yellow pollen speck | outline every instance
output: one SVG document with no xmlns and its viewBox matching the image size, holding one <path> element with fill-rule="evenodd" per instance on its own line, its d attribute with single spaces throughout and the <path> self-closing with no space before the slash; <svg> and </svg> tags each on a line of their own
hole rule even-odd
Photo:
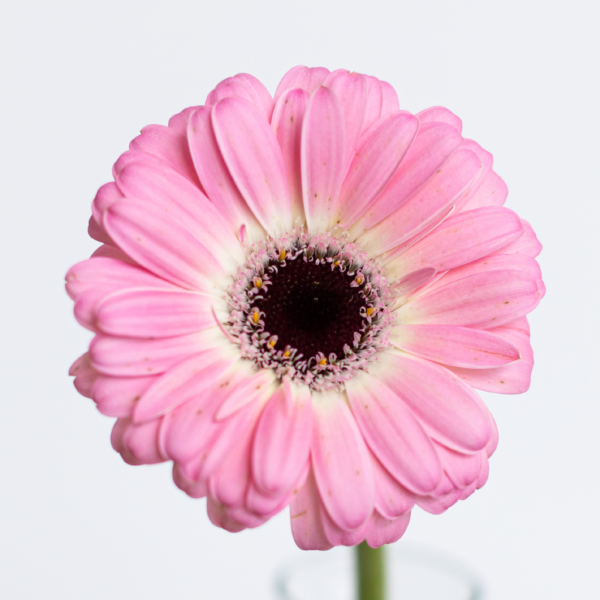
<svg viewBox="0 0 600 600">
<path fill-rule="evenodd" d="M 362 278 L 360 277 L 359 277 L 357 279 L 356 277 L 356 282 L 359 286 L 362 282 Z"/>
<path fill-rule="evenodd" d="M 277 341 L 276 339 L 272 339 L 269 343 L 269 344 L 272 348 L 276 346 Z"/>
<path fill-rule="evenodd" d="M 376 310 L 372 307 L 368 307 L 366 310 L 366 313 L 369 318 L 375 311 Z"/>
<path fill-rule="evenodd" d="M 284 260 L 286 256 L 286 252 L 285 250 L 281 250 L 279 256 L 279 260 L 282 261 Z"/>
<path fill-rule="evenodd" d="M 319 360 L 319 365 L 323 366 L 327 364 L 327 359 L 323 358 L 320 362 Z"/>
<path fill-rule="evenodd" d="M 253 321 L 255 324 L 258 323 L 260 315 L 258 310 L 256 310 L 253 314 Z"/>
<path fill-rule="evenodd" d="M 285 350 L 284 354 L 283 354 L 286 358 L 290 356 L 291 354 L 291 353 L 289 350 Z"/>
<path fill-rule="evenodd" d="M 262 280 L 260 278 L 256 278 L 255 281 L 255 286 L 258 288 L 260 288 L 262 284 Z"/>
</svg>

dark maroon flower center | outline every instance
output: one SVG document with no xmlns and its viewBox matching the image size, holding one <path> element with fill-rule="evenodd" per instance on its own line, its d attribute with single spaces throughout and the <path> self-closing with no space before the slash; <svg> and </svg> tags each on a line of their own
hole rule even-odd
<svg viewBox="0 0 600 600">
<path fill-rule="evenodd" d="M 355 335 L 365 329 L 366 321 L 361 314 L 361 307 L 365 307 L 365 297 L 360 293 L 362 285 L 352 287 L 351 283 L 356 280 L 356 274 L 348 275 L 348 271 L 343 272 L 329 264 L 317 264 L 298 258 L 294 260 L 288 260 L 284 266 L 277 265 L 277 271 L 270 275 L 270 284 L 251 305 L 264 313 L 264 331 L 277 338 L 276 349 L 283 349 L 289 346 L 307 359 L 322 352 L 327 359 L 332 352 L 339 358 L 344 358 L 344 346 L 352 348 Z"/>
<path fill-rule="evenodd" d="M 232 341 L 239 343 L 242 357 L 254 362 L 257 368 L 273 369 L 277 378 L 287 378 L 294 383 L 307 385 L 315 391 L 341 389 L 357 370 L 366 368 L 379 350 L 388 346 L 387 330 L 392 318 L 389 309 L 389 292 L 380 268 L 343 235 L 336 237 L 328 233 L 312 235 L 299 226 L 278 239 L 268 239 L 250 244 L 246 264 L 240 266 L 228 293 L 230 319 L 224 323 L 224 329 Z"/>
</svg>

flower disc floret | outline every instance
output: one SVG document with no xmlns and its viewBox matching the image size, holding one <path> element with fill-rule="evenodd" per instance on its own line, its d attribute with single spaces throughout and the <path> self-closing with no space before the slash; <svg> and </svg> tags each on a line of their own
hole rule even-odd
<svg viewBox="0 0 600 600">
<path fill-rule="evenodd" d="M 228 293 L 231 318 L 225 325 L 231 335 L 240 342 L 243 357 L 254 361 L 258 368 L 272 368 L 279 379 L 286 377 L 299 384 L 305 384 L 315 391 L 340 388 L 359 369 L 364 369 L 377 351 L 388 346 L 387 329 L 393 317 L 388 308 L 390 297 L 381 269 L 344 236 L 321 234 L 312 236 L 301 227 L 288 235 L 252 244 L 246 264 L 239 268 L 235 281 Z"/>
</svg>

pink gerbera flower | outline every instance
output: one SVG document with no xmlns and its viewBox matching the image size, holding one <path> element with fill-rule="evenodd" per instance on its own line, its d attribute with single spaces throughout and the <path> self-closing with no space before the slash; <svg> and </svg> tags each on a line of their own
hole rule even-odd
<svg viewBox="0 0 600 600">
<path fill-rule="evenodd" d="M 89 234 L 103 244 L 90 259 L 75 265 L 67 275 L 67 291 L 75 302 L 76 319 L 96 334 L 88 351 L 71 367 L 78 392 L 93 399 L 102 413 L 117 418 L 111 443 L 129 464 L 174 461 L 174 482 L 192 497 L 206 497 L 211 522 L 232 532 L 259 525 L 289 505 L 294 539 L 302 549 L 322 549 L 365 541 L 374 547 L 400 539 L 414 504 L 438 514 L 484 485 L 498 437 L 493 419 L 474 389 L 515 394 L 528 389 L 533 361 L 526 314 L 538 304 L 545 290 L 535 258 L 541 248 L 530 226 L 503 205 L 507 186 L 492 170 L 492 156 L 473 141 L 461 137 L 461 120 L 445 108 L 434 107 L 414 115 L 401 110 L 391 85 L 360 73 L 296 67 L 284 76 L 273 99 L 258 79 L 244 73 L 220 82 L 203 106 L 186 109 L 163 126 L 147 126 L 114 165 L 114 181 L 101 187 L 94 201 Z"/>
</svg>

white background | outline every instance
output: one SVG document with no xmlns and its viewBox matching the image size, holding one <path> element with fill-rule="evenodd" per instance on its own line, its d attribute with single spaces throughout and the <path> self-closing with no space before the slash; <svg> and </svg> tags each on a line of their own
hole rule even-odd
<svg viewBox="0 0 600 600">
<path fill-rule="evenodd" d="M 204 501 L 191 500 L 173 486 L 168 465 L 135 468 L 125 465 L 109 445 L 111 420 L 97 413 L 91 401 L 77 395 L 66 373 L 71 362 L 85 350 L 90 335 L 75 323 L 62 281 L 68 266 L 87 257 L 97 245 L 86 237 L 90 203 L 98 187 L 111 178 L 111 165 L 145 124 L 163 123 L 186 106 L 200 104 L 217 82 L 240 71 L 255 74 L 273 93 L 280 76 L 297 64 L 356 70 L 388 80 L 398 91 L 402 108 L 415 112 L 432 105 L 445 105 L 464 119 L 464 133 L 495 154 L 495 168 L 511 189 L 507 205 L 531 222 L 545 247 L 540 259 L 549 293 L 531 318 L 536 363 L 531 390 L 523 396 L 485 397 L 499 424 L 501 439 L 486 488 L 437 518 L 417 510 L 401 544 L 417 544 L 449 553 L 482 574 L 492 600 L 600 598 L 598 542 L 599 349 L 599 152 L 598 15 L 591 0 L 405 1 L 306 0 L 130 1 L 5 1 L 0 17 L 1 105 L 0 243 L 1 389 L 0 597 L 8 599 L 271 599 L 273 573 L 284 562 L 302 557 L 290 535 L 287 512 L 258 529 L 233 535 L 212 527 L 204 513 Z"/>
</svg>

